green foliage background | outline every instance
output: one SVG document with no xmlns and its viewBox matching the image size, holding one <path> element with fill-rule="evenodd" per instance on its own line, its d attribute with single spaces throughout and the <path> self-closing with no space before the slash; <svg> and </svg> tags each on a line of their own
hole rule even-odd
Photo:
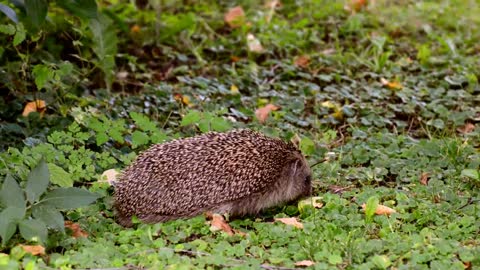
<svg viewBox="0 0 480 270">
<path fill-rule="evenodd" d="M 39 164 L 48 169 L 49 180 L 45 192 L 75 188 L 101 195 L 94 205 L 62 211 L 44 210 L 57 218 L 56 223 L 48 224 L 48 238 L 43 227 L 34 234 L 21 229 L 7 243 L 5 232 L 1 232 L 0 265 L 9 269 L 47 267 L 59 269 L 124 267 L 223 268 L 295 267 L 294 262 L 312 260 L 316 269 L 429 269 L 474 269 L 480 267 L 479 152 L 480 87 L 479 82 L 480 4 L 476 1 L 447 0 L 435 1 L 376 1 L 356 12 L 345 11 L 349 1 L 306 0 L 284 1 L 274 10 L 256 1 L 101 1 L 85 0 L 57 1 L 29 0 L 25 1 L 0 1 L 0 177 L 2 186 L 26 195 L 29 203 L 36 204 L 30 192 L 31 173 Z M 125 229 L 115 223 L 111 203 L 112 187 L 98 180 L 105 169 L 120 169 L 130 163 L 137 153 L 152 144 L 209 131 L 223 131 L 244 126 L 287 139 L 299 139 L 301 148 L 311 164 L 323 160 L 314 170 L 315 196 L 321 196 L 324 208 L 299 210 L 295 203 L 275 208 L 259 216 L 232 220 L 231 226 L 247 233 L 243 238 L 210 231 L 204 217 Z M 224 13 L 238 4 L 245 10 L 245 25 L 233 29 L 224 23 Z M 63 234 L 59 215 L 78 224 L 90 234 L 88 238 L 72 238 L 68 229 Z M 26 103 L 37 99 L 46 100 L 46 112 L 21 116 Z M 302 230 L 272 222 L 272 217 L 297 216 L 304 225 Z M 256 120 L 255 110 L 269 103 L 279 106 L 262 125 Z M 37 257 L 25 253 L 19 243 L 46 245 L 47 255 Z M 371 215 L 370 210 L 378 203 L 394 208 L 398 212 L 390 216 Z M 263 53 L 249 52 L 246 37 L 252 33 L 266 49 Z M 43 215 L 29 208 L 24 216 L 25 228 L 39 226 L 30 221 Z M 303 67 L 295 60 L 302 56 L 310 60 Z M 400 83 L 401 87 L 388 87 L 381 80 Z M 419 183 L 425 172 L 428 176 L 428 185 Z M 11 203 L 2 202 L 0 210 L 5 211 Z M 359 208 L 363 203 L 367 203 L 367 214 Z"/>
</svg>

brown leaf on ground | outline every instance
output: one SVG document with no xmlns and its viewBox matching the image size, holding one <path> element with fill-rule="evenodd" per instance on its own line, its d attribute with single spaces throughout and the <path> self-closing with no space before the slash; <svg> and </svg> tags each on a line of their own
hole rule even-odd
<svg viewBox="0 0 480 270">
<path fill-rule="evenodd" d="M 231 236 L 234 235 L 234 231 L 230 226 L 225 220 L 223 216 L 219 214 L 211 214 L 211 219 L 212 219 L 210 223 L 211 227 L 209 228 L 213 231 L 218 231 L 220 230 L 226 233 Z"/>
<path fill-rule="evenodd" d="M 337 52 L 336 51 L 336 50 L 332 48 L 328 48 L 330 49 L 326 49 L 322 51 L 321 50 L 321 54 L 326 55 L 331 55 Z"/>
<path fill-rule="evenodd" d="M 375 214 L 380 215 L 389 215 L 396 212 L 395 210 L 389 207 L 382 205 L 379 204 L 376 209 L 375 212 Z M 366 204 L 362 204 L 362 209 L 365 210 L 366 208 Z"/>
<path fill-rule="evenodd" d="M 130 32 L 135 34 L 140 32 L 141 29 L 139 25 L 135 24 L 130 28 Z"/>
<path fill-rule="evenodd" d="M 279 107 L 273 104 L 268 104 L 265 106 L 260 108 L 255 111 L 255 114 L 260 123 L 264 123 L 268 117 L 271 111 L 275 111 L 279 109 Z"/>
<path fill-rule="evenodd" d="M 423 185 L 428 185 L 429 175 L 427 172 L 425 172 L 421 174 L 420 179 L 420 183 Z"/>
<path fill-rule="evenodd" d="M 224 21 L 232 28 L 237 28 L 241 26 L 245 23 L 245 14 L 243 9 L 240 5 L 230 9 L 224 16 Z"/>
<path fill-rule="evenodd" d="M 40 113 L 40 115 L 42 118 L 46 110 L 46 104 L 44 100 L 34 100 L 36 101 L 28 102 L 25 106 L 22 115 L 25 117 L 27 117 L 30 113 L 35 112 L 36 112 Z"/>
<path fill-rule="evenodd" d="M 75 238 L 84 237 L 88 237 L 89 235 L 89 234 L 81 229 L 79 224 L 71 221 L 65 221 L 65 224 L 64 222 L 65 227 L 70 229 L 71 231 L 72 229 L 72 236 Z"/>
<path fill-rule="evenodd" d="M 457 128 L 457 131 L 461 133 L 462 134 L 466 134 L 470 133 L 475 130 L 475 124 L 469 123 L 464 124 L 466 125 L 460 126 L 461 127 Z"/>
<path fill-rule="evenodd" d="M 43 246 L 39 245 L 24 245 L 20 244 L 19 246 L 26 252 L 31 254 L 35 256 L 38 255 L 45 255 L 45 249 Z"/>
<path fill-rule="evenodd" d="M 313 261 L 308 260 L 305 260 L 297 262 L 293 265 L 297 266 L 301 266 L 305 267 L 312 266 L 315 264 Z"/>
<path fill-rule="evenodd" d="M 241 58 L 237 56 L 233 55 L 230 57 L 230 60 L 235 63 L 241 60 Z"/>
<path fill-rule="evenodd" d="M 350 0 L 344 7 L 344 9 L 353 13 L 358 12 L 364 8 L 366 8 L 369 2 L 368 0 Z"/>
<path fill-rule="evenodd" d="M 308 67 L 308 66 L 310 62 L 310 57 L 306 55 L 302 55 L 297 57 L 294 59 L 294 65 L 298 67 L 304 68 Z"/>
<path fill-rule="evenodd" d="M 284 224 L 293 226 L 300 229 L 303 229 L 303 224 L 298 221 L 297 218 L 293 217 L 291 218 L 276 218 L 273 220 L 278 221 L 284 223 Z"/>
</svg>

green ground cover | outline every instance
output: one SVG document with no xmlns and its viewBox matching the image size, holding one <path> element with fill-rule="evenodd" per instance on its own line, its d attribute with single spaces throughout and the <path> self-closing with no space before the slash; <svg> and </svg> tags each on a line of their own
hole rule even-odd
<svg viewBox="0 0 480 270">
<path fill-rule="evenodd" d="M 0 269 L 69 269 L 73 268 L 122 269 L 164 268 L 173 269 L 288 269 L 304 267 L 295 263 L 309 260 L 318 269 L 480 269 L 480 84 L 480 2 L 471 0 L 410 1 L 371 1 L 357 10 L 346 1 L 316 0 L 282 1 L 277 6 L 254 1 L 55 1 L 0 1 L 0 188 Z M 299 208 L 296 202 L 270 209 L 258 216 L 229 220 L 233 228 L 244 233 L 232 236 L 220 231 L 212 231 L 204 216 L 152 225 L 137 224 L 133 229 L 124 229 L 115 223 L 112 205 L 113 188 L 100 177 L 106 170 L 123 168 L 151 144 L 210 131 L 221 131 L 246 127 L 289 140 L 296 140 L 310 163 L 322 162 L 313 167 L 314 196 L 321 197 L 322 208 Z M 234 6 L 241 6 L 245 15 L 227 24 L 225 16 Z M 262 123 L 254 113 L 268 104 L 277 106 Z M 278 217 L 296 217 L 303 229 L 274 221 Z M 372 214 L 377 204 L 388 206 L 397 212 L 390 215 Z M 33 113 L 22 115 L 28 102 L 41 99 L 46 104 L 33 109 Z M 21 245 L 46 248 L 40 255 L 28 254 Z M 249 33 L 263 48 L 250 48 Z"/>
</svg>

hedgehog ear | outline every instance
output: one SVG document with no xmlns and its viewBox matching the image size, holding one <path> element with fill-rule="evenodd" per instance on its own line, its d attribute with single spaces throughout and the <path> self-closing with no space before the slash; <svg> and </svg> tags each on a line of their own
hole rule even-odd
<svg viewBox="0 0 480 270">
<path fill-rule="evenodd" d="M 299 170 L 300 164 L 300 160 L 297 158 L 295 158 L 291 160 L 292 168 L 291 166 L 292 172 L 293 173 L 291 174 L 296 175 L 297 171 Z"/>
<path fill-rule="evenodd" d="M 297 171 L 298 169 L 299 171 L 300 164 L 300 160 L 296 159 L 294 165 L 294 175 L 296 175 Z"/>
</svg>

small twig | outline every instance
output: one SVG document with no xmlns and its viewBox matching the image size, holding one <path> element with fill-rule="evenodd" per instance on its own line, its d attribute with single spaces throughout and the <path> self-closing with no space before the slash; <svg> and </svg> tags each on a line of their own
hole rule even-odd
<svg viewBox="0 0 480 270">
<path fill-rule="evenodd" d="M 474 199 L 471 197 L 470 197 L 465 204 L 458 208 L 458 210 L 460 210 L 476 202 L 480 202 L 480 199 Z"/>
</svg>

